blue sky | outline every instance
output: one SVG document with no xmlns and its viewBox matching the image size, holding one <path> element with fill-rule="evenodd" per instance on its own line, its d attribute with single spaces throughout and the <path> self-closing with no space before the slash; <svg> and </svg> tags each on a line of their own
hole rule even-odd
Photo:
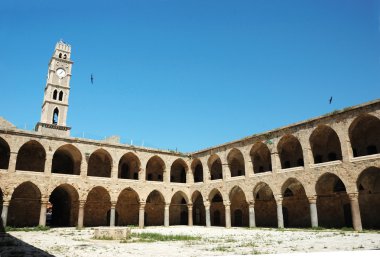
<svg viewBox="0 0 380 257">
<path fill-rule="evenodd" d="M 0 114 L 20 128 L 32 129 L 39 120 L 48 64 L 57 41 L 62 39 L 72 45 L 73 74 L 71 85 L 68 125 L 72 127 L 71 136 L 98 139 L 113 135 L 121 136 L 122 142 L 164 149 L 177 149 L 184 152 L 194 151 L 272 129 L 379 98 L 380 80 L 380 2 L 371 0 L 360 1 L 346 0 L 288 0 L 243 0 L 225 1 L 190 0 L 56 1 L 37 0 L 33 1 L 1 0 L 0 5 L 0 44 L 2 51 L 0 58 Z M 91 72 L 95 78 L 94 84 L 89 83 Z M 334 103 L 327 104 L 331 95 Z"/>
</svg>

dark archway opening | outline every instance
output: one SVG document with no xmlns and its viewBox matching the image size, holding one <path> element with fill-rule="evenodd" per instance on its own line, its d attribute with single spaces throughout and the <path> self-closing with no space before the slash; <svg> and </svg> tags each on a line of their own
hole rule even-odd
<svg viewBox="0 0 380 257">
<path fill-rule="evenodd" d="M 254 173 L 260 173 L 270 171 L 272 170 L 271 158 L 271 154 L 267 145 L 261 142 L 256 142 L 258 143 L 255 143 L 250 152 L 251 160 L 253 165 Z"/>
<path fill-rule="evenodd" d="M 255 205 L 256 227 L 277 227 L 277 207 L 275 199 L 272 191 L 270 187 L 265 183 L 261 183 L 256 187 L 254 191 L 253 196 L 255 200 Z"/>
<path fill-rule="evenodd" d="M 230 195 L 230 199 L 231 207 L 230 205 L 231 215 L 231 225 L 234 227 L 248 227 L 249 225 L 249 210 L 245 195 L 243 191 L 240 187 L 235 187 L 231 190 Z M 238 213 L 238 216 L 234 215 Z"/>
<path fill-rule="evenodd" d="M 304 165 L 302 149 L 301 145 L 299 141 L 295 136 L 291 135 L 284 135 L 286 136 L 282 137 L 277 147 L 281 163 L 281 165 L 282 169 L 286 169 L 289 168 L 302 166 Z"/>
<path fill-rule="evenodd" d="M 160 157 L 156 156 L 154 156 L 148 161 L 146 169 L 146 180 L 149 181 L 163 181 L 163 176 L 165 169 L 165 165 L 163 161 Z"/>
<path fill-rule="evenodd" d="M 88 162 L 88 171 L 87 175 L 89 176 L 104 177 L 111 177 L 111 174 L 112 160 L 109 154 L 109 153 L 102 149 L 100 149 L 91 154 L 91 155 Z"/>
<path fill-rule="evenodd" d="M 9 165 L 10 154 L 10 150 L 9 146 L 6 141 L 1 138 L 0 139 L 0 169 L 8 169 Z"/>
<path fill-rule="evenodd" d="M 140 202 L 138 194 L 132 189 L 130 188 L 125 188 L 120 194 L 118 198 L 116 206 L 116 210 L 119 215 L 118 216 L 118 225 L 120 226 L 135 225 L 137 226 L 139 221 L 139 210 Z"/>
<path fill-rule="evenodd" d="M 204 226 L 206 225 L 205 216 L 205 208 L 202 195 L 197 191 L 193 193 L 192 201 L 193 203 L 193 224 L 196 225 Z"/>
<path fill-rule="evenodd" d="M 99 226 L 105 226 L 109 225 L 109 218 L 107 217 L 107 213 L 111 207 L 111 202 L 110 197 L 106 189 L 99 186 L 94 188 L 89 192 L 84 209 L 84 226 L 88 227 Z"/>
<path fill-rule="evenodd" d="M 178 159 L 172 164 L 170 174 L 170 180 L 171 182 L 180 183 L 186 183 L 186 175 L 187 167 L 185 163 L 182 159 Z"/>
<path fill-rule="evenodd" d="M 77 223 L 79 206 L 78 195 L 75 189 L 69 186 L 65 185 L 64 186 L 60 186 L 54 189 L 50 196 L 49 201 L 52 206 L 51 218 L 49 222 L 47 221 L 47 225 L 54 227 L 65 227 L 76 226 Z"/>
<path fill-rule="evenodd" d="M 211 226 L 225 226 L 225 208 L 223 203 L 223 199 L 220 193 L 219 192 L 215 192 L 214 196 L 211 199 L 210 209 L 211 221 Z"/>
<path fill-rule="evenodd" d="M 123 179 L 127 179 L 138 180 L 139 176 L 140 166 L 140 162 L 137 156 L 132 153 L 127 153 L 120 159 L 119 164 L 118 177 Z"/>
<path fill-rule="evenodd" d="M 36 141 L 30 141 L 22 146 L 19 151 L 17 156 L 16 169 L 17 170 L 31 171 L 40 172 L 44 172 L 46 155 L 45 151 L 41 144 Z"/>
<path fill-rule="evenodd" d="M 203 182 L 203 167 L 201 162 L 197 159 L 193 162 L 192 167 L 194 177 L 194 181 L 195 183 L 199 182 Z"/>
<path fill-rule="evenodd" d="M 214 155 L 209 158 L 209 167 L 211 176 L 211 180 L 223 179 L 222 164 L 220 158 L 216 155 Z"/>
<path fill-rule="evenodd" d="M 232 149 L 228 155 L 227 158 L 228 163 L 230 171 L 231 177 L 242 176 L 246 175 L 245 174 L 245 169 L 244 158 L 242 154 L 239 150 L 235 149 Z"/>
<path fill-rule="evenodd" d="M 82 158 L 80 153 L 78 149 L 71 145 L 64 145 L 57 149 L 53 156 L 52 167 L 52 172 L 55 173 L 66 174 L 79 175 L 80 173 L 80 167 Z"/>
<path fill-rule="evenodd" d="M 173 195 L 170 205 L 169 210 L 169 224 L 172 225 L 188 225 L 188 211 L 187 202 L 180 192 L 177 192 L 177 193 Z"/>
<path fill-rule="evenodd" d="M 320 163 L 338 160 L 342 160 L 341 146 L 339 138 L 335 131 L 331 128 L 325 125 L 321 125 L 316 128 L 311 135 L 309 140 L 314 159 L 314 163 Z"/>
<path fill-rule="evenodd" d="M 145 209 L 145 225 L 148 226 L 157 226 L 164 225 L 164 217 L 165 201 L 161 193 L 155 190 L 154 191 L 150 193 L 147 199 Z"/>
</svg>

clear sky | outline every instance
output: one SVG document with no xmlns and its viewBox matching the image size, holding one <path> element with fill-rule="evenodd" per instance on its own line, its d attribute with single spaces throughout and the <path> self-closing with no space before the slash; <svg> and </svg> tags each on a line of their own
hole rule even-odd
<svg viewBox="0 0 380 257">
<path fill-rule="evenodd" d="M 307 119 L 379 98 L 380 84 L 380 0 L 298 0 L 230 0 L 150 0 L 94 1 L 0 0 L 0 115 L 21 128 L 33 129 L 40 116 L 48 64 L 57 41 L 61 39 L 72 45 L 73 74 L 71 82 L 70 103 L 67 124 L 72 127 L 71 136 L 98 139 L 113 135 L 121 135 L 122 142 L 164 149 L 177 149 L 183 152 L 198 150 Z M 89 83 L 91 72 L 95 78 L 94 84 Z M 332 105 L 327 102 L 333 96 Z"/>
</svg>

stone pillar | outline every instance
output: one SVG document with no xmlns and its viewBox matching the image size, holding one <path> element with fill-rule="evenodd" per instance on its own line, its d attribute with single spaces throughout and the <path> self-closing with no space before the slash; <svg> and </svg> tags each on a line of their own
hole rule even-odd
<svg viewBox="0 0 380 257">
<path fill-rule="evenodd" d="M 110 227 L 114 227 L 115 225 L 115 219 L 116 209 L 115 211 L 116 207 L 116 203 L 118 202 L 114 201 L 111 201 L 110 217 Z"/>
<path fill-rule="evenodd" d="M 17 156 L 17 152 L 10 152 L 10 155 L 8 168 L 8 172 L 13 173 L 11 172 L 15 172 L 16 168 Z"/>
<path fill-rule="evenodd" d="M 83 228 L 84 213 L 84 209 L 86 201 L 84 200 L 80 200 L 79 203 L 78 220 L 77 227 L 79 228 Z"/>
<path fill-rule="evenodd" d="M 167 227 L 169 226 L 169 219 L 170 221 L 169 214 L 169 210 L 170 204 L 166 203 L 165 203 L 164 218 L 164 226 Z"/>
<path fill-rule="evenodd" d="M 80 170 L 80 176 L 83 177 L 87 177 L 88 165 L 89 156 L 88 158 L 87 156 L 87 152 L 86 154 L 86 158 L 83 158 L 81 163 Z"/>
<path fill-rule="evenodd" d="M 209 181 L 210 181 L 211 177 L 211 175 L 207 164 L 207 162 L 205 166 L 202 162 L 203 174 L 203 182 L 205 182 L 205 183 Z"/>
<path fill-rule="evenodd" d="M 224 203 L 225 207 L 225 224 L 226 228 L 230 228 L 231 226 L 231 215 L 230 202 L 226 202 Z"/>
<path fill-rule="evenodd" d="M 210 210 L 210 205 L 209 201 L 205 201 L 204 203 L 205 209 L 206 227 L 210 227 L 211 225 Z"/>
<path fill-rule="evenodd" d="M 145 202 L 140 202 L 139 211 L 139 228 L 144 228 L 144 224 L 145 212 Z"/>
<path fill-rule="evenodd" d="M 142 182 L 145 181 L 146 177 L 145 169 L 141 168 L 140 167 L 138 174 L 139 178 L 138 176 L 138 180 Z"/>
<path fill-rule="evenodd" d="M 194 183 L 194 176 L 191 168 L 189 168 L 186 172 L 186 183 Z"/>
<path fill-rule="evenodd" d="M 360 211 L 358 197 L 358 193 L 348 193 L 350 201 L 352 217 L 353 227 L 355 231 L 362 231 L 362 225 Z"/>
<path fill-rule="evenodd" d="M 278 153 L 276 152 L 272 153 L 271 154 L 271 160 L 272 168 L 272 172 L 277 172 L 282 169 L 281 164 L 280 158 Z"/>
<path fill-rule="evenodd" d="M 41 206 L 40 210 L 39 225 L 42 226 L 46 226 L 46 214 L 47 210 L 48 198 L 45 198 L 45 197 L 41 199 Z"/>
<path fill-rule="evenodd" d="M 311 225 L 313 227 L 318 227 L 318 222 L 317 205 L 316 206 L 317 197 L 315 196 L 312 196 L 308 197 L 308 198 L 310 206 Z"/>
<path fill-rule="evenodd" d="M 166 183 L 170 183 L 170 168 L 166 168 L 163 173 L 163 182 Z"/>
<path fill-rule="evenodd" d="M 54 154 L 48 153 L 46 155 L 45 167 L 44 172 L 45 175 L 50 175 L 51 173 L 52 167 L 52 163 L 53 155 Z"/>
<path fill-rule="evenodd" d="M 193 204 L 189 204 L 187 205 L 188 207 L 188 226 L 193 226 Z"/>
<path fill-rule="evenodd" d="M 4 199 L 2 207 L 3 206 L 1 215 L 2 221 L 4 228 L 5 228 L 7 224 L 7 220 L 8 210 L 10 202 L 9 200 L 5 200 Z"/>
<path fill-rule="evenodd" d="M 278 224 L 278 228 L 284 228 L 283 214 L 282 207 L 282 196 L 278 196 L 276 199 L 277 209 L 277 216 Z"/>
<path fill-rule="evenodd" d="M 253 169 L 253 164 L 251 160 L 251 156 L 249 155 L 249 151 L 247 155 L 246 153 L 244 156 L 245 160 L 245 176 L 247 180 L 251 175 L 253 175 L 254 174 Z"/>
<path fill-rule="evenodd" d="M 255 218 L 254 202 L 252 203 L 250 203 L 249 206 L 249 227 L 251 228 L 256 227 Z"/>
<path fill-rule="evenodd" d="M 113 163 L 111 171 L 111 178 L 114 179 L 114 180 L 118 178 L 118 164 Z"/>
</svg>

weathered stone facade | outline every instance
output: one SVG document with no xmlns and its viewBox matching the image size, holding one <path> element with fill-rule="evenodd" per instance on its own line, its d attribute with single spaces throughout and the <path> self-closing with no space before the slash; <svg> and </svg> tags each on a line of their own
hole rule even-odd
<svg viewBox="0 0 380 257">
<path fill-rule="evenodd" d="M 63 133 L 59 134 L 20 130 L 3 121 L 0 127 L 0 167 L 1 211 L 4 225 L 15 226 L 49 225 L 54 226 L 121 226 L 178 225 L 292 227 L 353 227 L 357 230 L 364 228 L 380 228 L 380 99 L 327 115 L 189 154 L 178 153 L 128 145 L 110 141 L 98 141 L 71 137 Z M 47 215 L 48 204 L 52 204 L 52 213 Z"/>
</svg>

